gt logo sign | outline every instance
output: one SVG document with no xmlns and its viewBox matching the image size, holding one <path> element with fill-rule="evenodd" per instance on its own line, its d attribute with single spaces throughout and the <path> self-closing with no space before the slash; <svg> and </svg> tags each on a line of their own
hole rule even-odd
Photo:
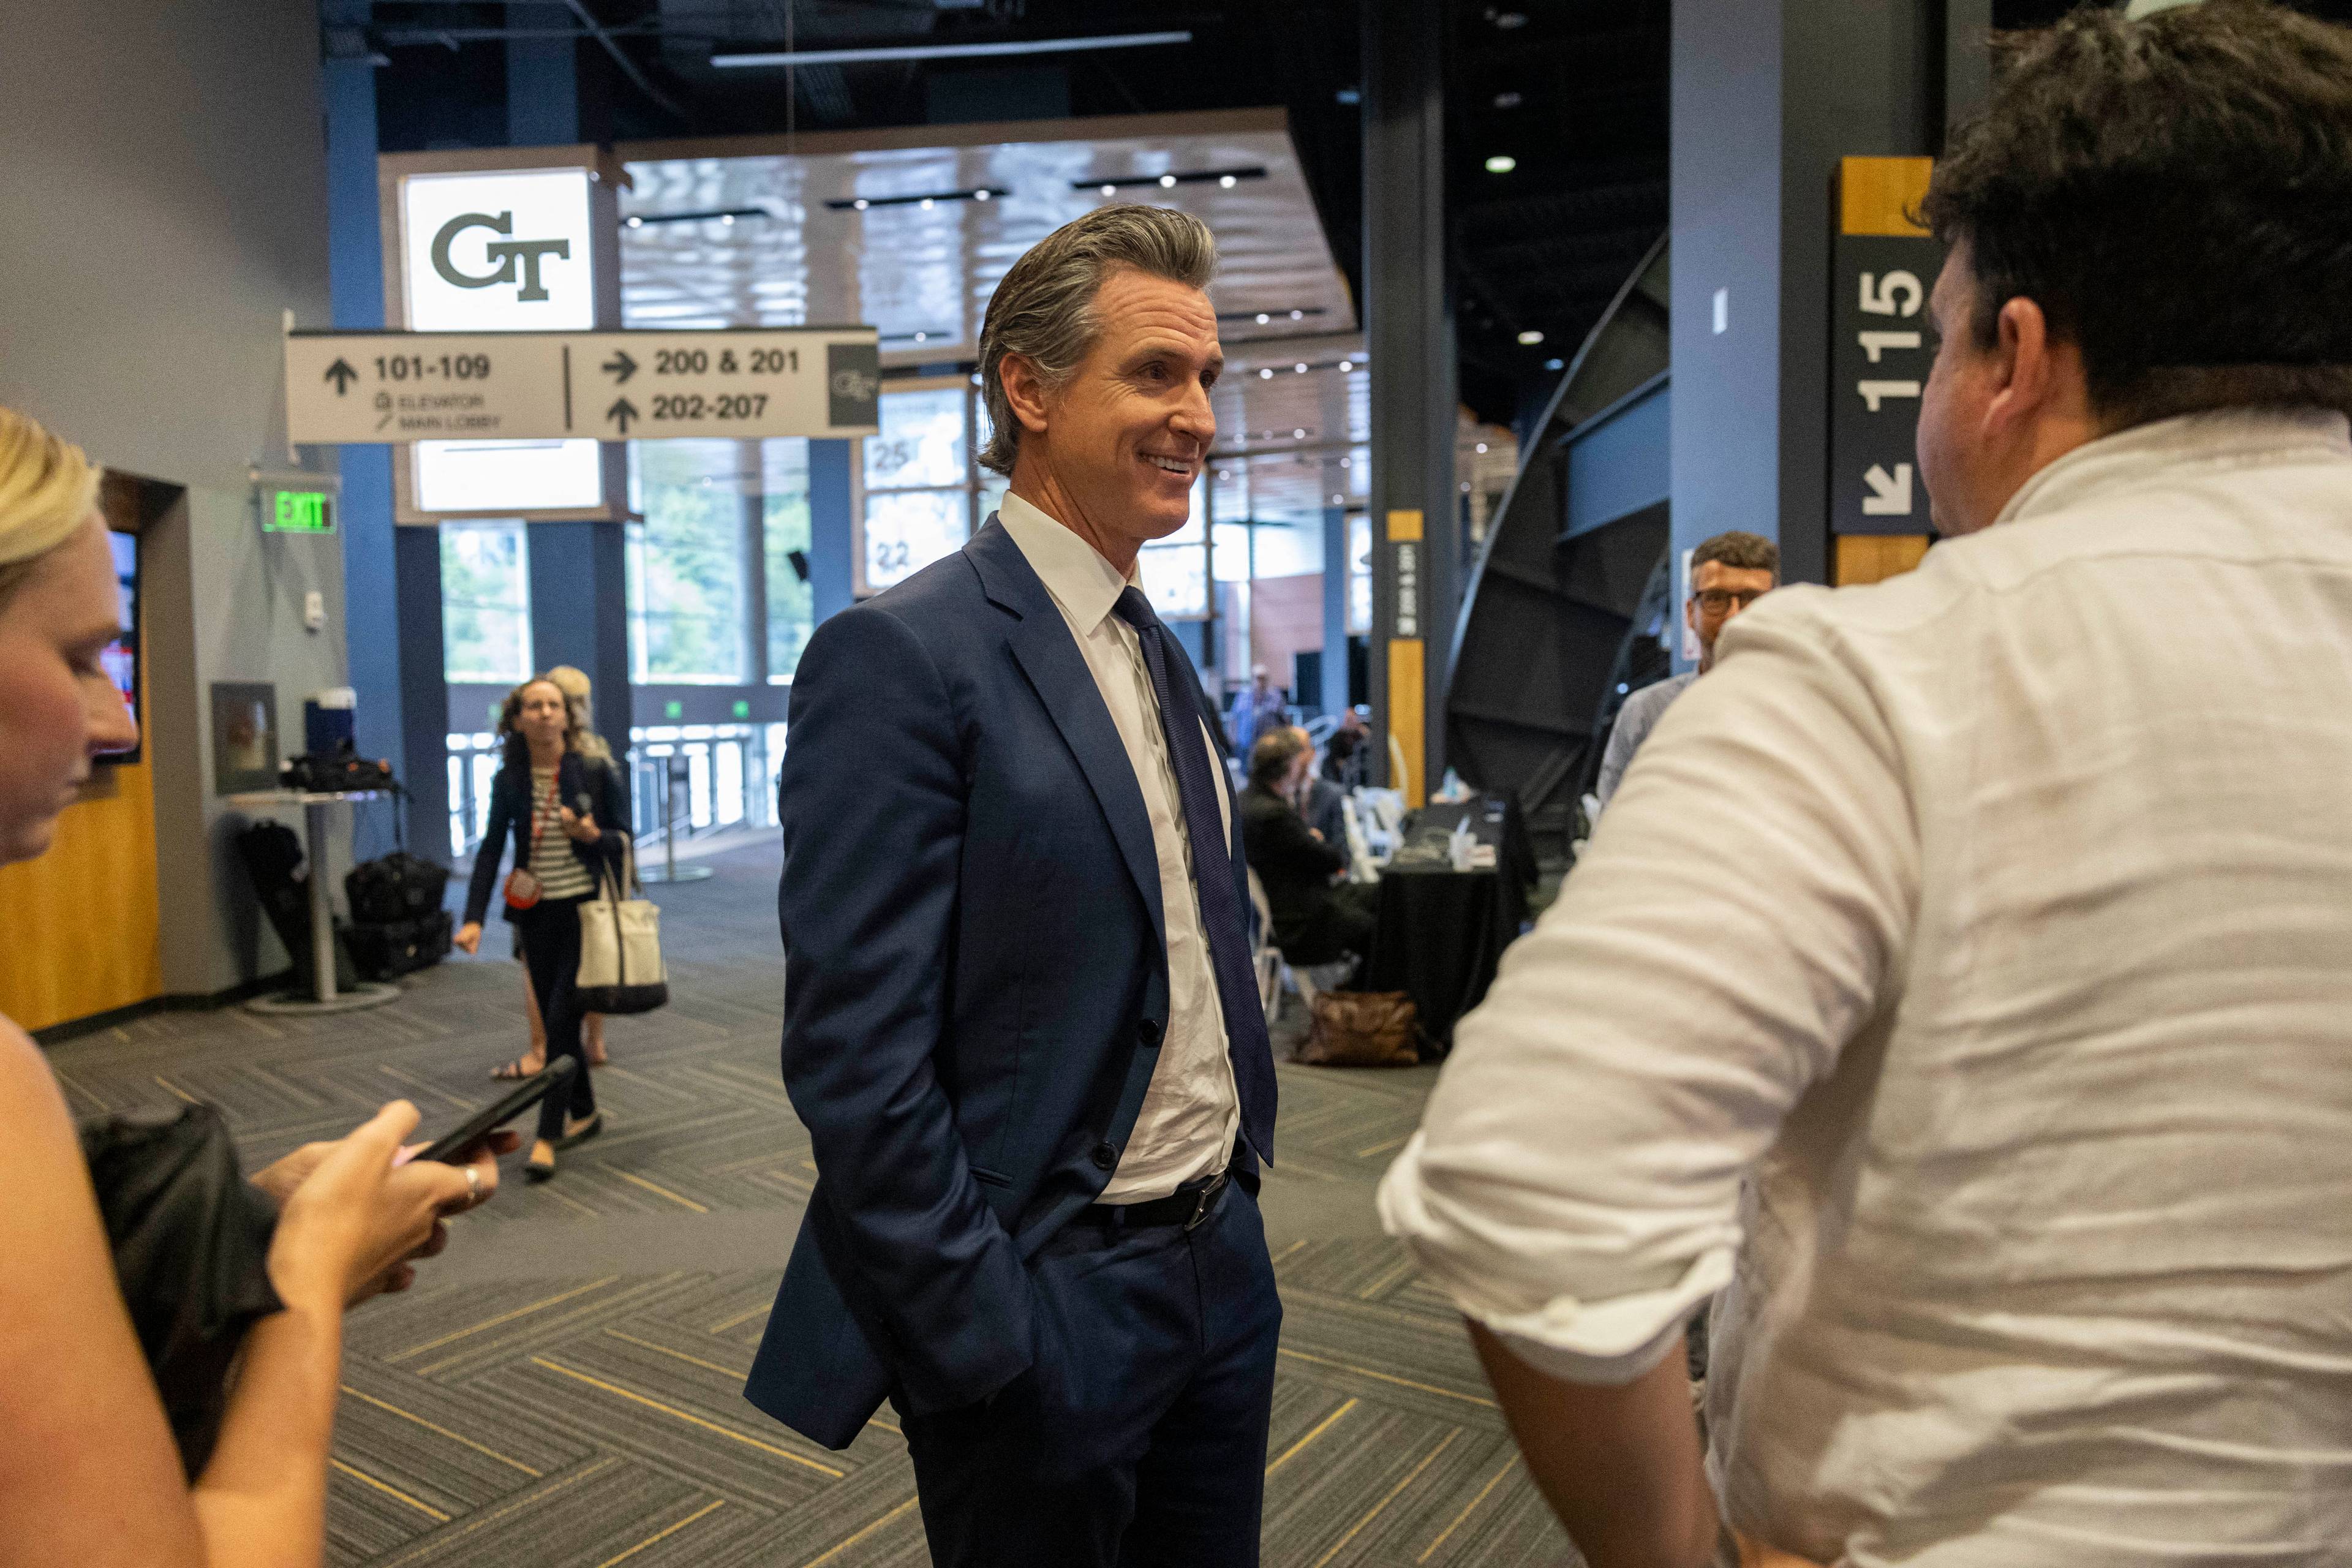
<svg viewBox="0 0 2352 1568">
<path fill-rule="evenodd" d="M 509 238 L 487 242 L 485 248 L 486 258 L 496 265 L 496 270 L 480 274 L 462 272 L 453 261 L 450 249 L 459 236 L 473 228 L 486 229 L 503 236 L 512 233 L 513 215 L 510 211 L 498 214 L 464 213 L 452 217 L 437 230 L 429 251 L 432 268 L 443 279 L 457 288 L 473 289 L 520 283 L 517 298 L 520 302 L 545 301 L 550 296 L 541 280 L 541 269 L 545 258 L 570 258 L 570 241 L 563 238 L 520 240 Z"/>
</svg>

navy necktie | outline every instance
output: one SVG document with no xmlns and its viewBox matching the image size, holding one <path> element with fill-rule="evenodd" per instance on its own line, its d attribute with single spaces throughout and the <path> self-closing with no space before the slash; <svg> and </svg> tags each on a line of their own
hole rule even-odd
<svg viewBox="0 0 2352 1568">
<path fill-rule="evenodd" d="M 1190 675 L 1174 662 L 1187 658 L 1139 588 L 1123 589 L 1114 612 L 1137 632 L 1159 709 L 1190 847 L 1198 900 L 1228 1039 L 1239 1099 L 1243 1133 L 1261 1158 L 1270 1162 L 1276 1091 L 1268 1035 L 1251 961 L 1246 919 L 1232 871 L 1231 847 L 1223 835 L 1219 797 Z"/>
</svg>

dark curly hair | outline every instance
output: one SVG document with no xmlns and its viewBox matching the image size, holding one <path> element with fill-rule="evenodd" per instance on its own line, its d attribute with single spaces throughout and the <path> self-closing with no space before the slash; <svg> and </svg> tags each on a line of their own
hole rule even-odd
<svg viewBox="0 0 2352 1568">
<path fill-rule="evenodd" d="M 2132 21 L 2116 10 L 2081 8 L 2047 30 L 1995 36 L 1996 91 L 1985 114 L 1954 132 L 1922 205 L 1921 217 L 1947 245 L 1964 244 L 1979 291 L 1971 332 L 1990 347 L 2003 304 L 2022 295 L 2041 306 L 2053 336 L 2080 348 L 2095 410 L 2124 426 L 2210 408 L 2249 405 L 2324 405 L 2352 412 L 2352 33 L 2259 0 L 2211 0 Z"/>
</svg>

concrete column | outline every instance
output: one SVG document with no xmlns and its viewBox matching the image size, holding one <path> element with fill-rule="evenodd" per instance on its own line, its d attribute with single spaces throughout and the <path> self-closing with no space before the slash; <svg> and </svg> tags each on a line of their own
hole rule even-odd
<svg viewBox="0 0 2352 1568">
<path fill-rule="evenodd" d="M 846 438 L 809 440 L 809 494 L 811 522 L 810 567 L 814 620 L 820 623 L 850 605 L 854 596 L 854 548 L 852 465 L 856 458 L 856 442 Z"/>
<path fill-rule="evenodd" d="M 1348 515 L 1343 507 L 1324 509 L 1323 632 L 1320 704 L 1326 715 L 1338 715 L 1348 707 L 1348 655 L 1347 630 L 1349 586 Z"/>
<path fill-rule="evenodd" d="M 357 694 L 357 746 L 363 755 L 389 759 L 396 776 L 415 790 L 407 760 L 402 703 L 403 636 L 395 595 L 392 447 L 352 444 L 340 448 L 345 619 L 351 683 Z M 357 331 L 383 327 L 383 250 L 377 179 L 376 68 L 358 39 L 341 29 L 365 18 L 365 4 L 341 4 L 326 8 L 329 47 L 359 52 L 325 58 L 320 67 L 325 123 L 330 293 L 333 327 Z M 440 765 L 438 742 L 419 763 L 428 771 Z M 419 842 L 438 843 L 424 837 L 411 821 L 411 837 Z M 436 641 L 431 655 L 437 668 L 441 652 Z"/>
<path fill-rule="evenodd" d="M 1829 269 L 1835 166 L 1841 155 L 1928 155 L 1940 140 L 1948 14 L 1941 0 L 1893 0 L 1865 7 L 1837 0 L 1758 0 L 1732 7 L 1700 0 L 1675 0 L 1671 49 L 1672 347 L 1675 380 L 1671 445 L 1672 539 L 1677 552 L 1723 530 L 1740 529 L 1778 538 L 1788 581 L 1828 580 Z M 1951 11 L 1989 11 L 1981 0 L 1955 0 Z"/>
<path fill-rule="evenodd" d="M 449 859 L 447 758 L 448 691 L 446 675 L 439 529 L 404 526 L 393 531 L 394 586 L 392 612 L 398 618 L 402 654 L 399 674 L 404 752 L 415 763 L 401 775 L 409 793 L 407 829 L 410 852 L 445 862 Z"/>
<path fill-rule="evenodd" d="M 1366 8 L 1364 130 L 1365 287 L 1370 398 L 1370 512 L 1374 549 L 1370 679 L 1376 772 L 1386 777 L 1390 734 L 1402 744 L 1407 777 L 1388 780 L 1417 805 L 1444 770 L 1444 659 L 1459 593 L 1460 527 L 1453 461 L 1457 398 L 1454 332 L 1444 278 L 1443 61 L 1445 10 L 1416 0 L 1370 0 Z"/>
</svg>

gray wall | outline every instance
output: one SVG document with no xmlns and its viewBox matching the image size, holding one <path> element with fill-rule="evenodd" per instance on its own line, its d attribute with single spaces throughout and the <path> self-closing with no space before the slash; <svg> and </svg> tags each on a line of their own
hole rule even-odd
<svg viewBox="0 0 2352 1568">
<path fill-rule="evenodd" d="M 101 6 L 0 0 L 5 58 L 0 115 L 0 401 L 31 413 L 110 466 L 185 488 L 184 498 L 148 534 L 148 706 L 152 712 L 165 986 L 173 994 L 213 994 L 285 962 L 272 937 L 254 935 L 242 876 L 224 853 L 225 809 L 212 795 L 206 689 L 215 680 L 274 680 L 283 750 L 299 751 L 303 697 L 346 679 L 341 542 L 261 536 L 252 515 L 247 467 L 287 467 L 278 338 L 284 310 L 310 326 L 328 320 L 324 174 L 316 11 L 311 0 L 247 0 L 234 6 L 121 0 Z M 303 595 L 322 594 L 329 618 L 319 634 L 302 626 Z"/>
<path fill-rule="evenodd" d="M 1943 7 L 1933 0 L 1886 0 L 1866 6 L 1842 0 L 1675 0 L 1672 45 L 1673 412 L 1672 447 L 1673 540 L 1678 551 L 1725 529 L 1745 529 L 1779 539 L 1789 579 L 1823 581 L 1827 574 L 1828 286 L 1835 165 L 1842 155 L 1925 155 L 1935 151 L 1939 125 Z M 1714 332 L 1714 294 L 1728 288 L 1727 331 Z"/>
</svg>

